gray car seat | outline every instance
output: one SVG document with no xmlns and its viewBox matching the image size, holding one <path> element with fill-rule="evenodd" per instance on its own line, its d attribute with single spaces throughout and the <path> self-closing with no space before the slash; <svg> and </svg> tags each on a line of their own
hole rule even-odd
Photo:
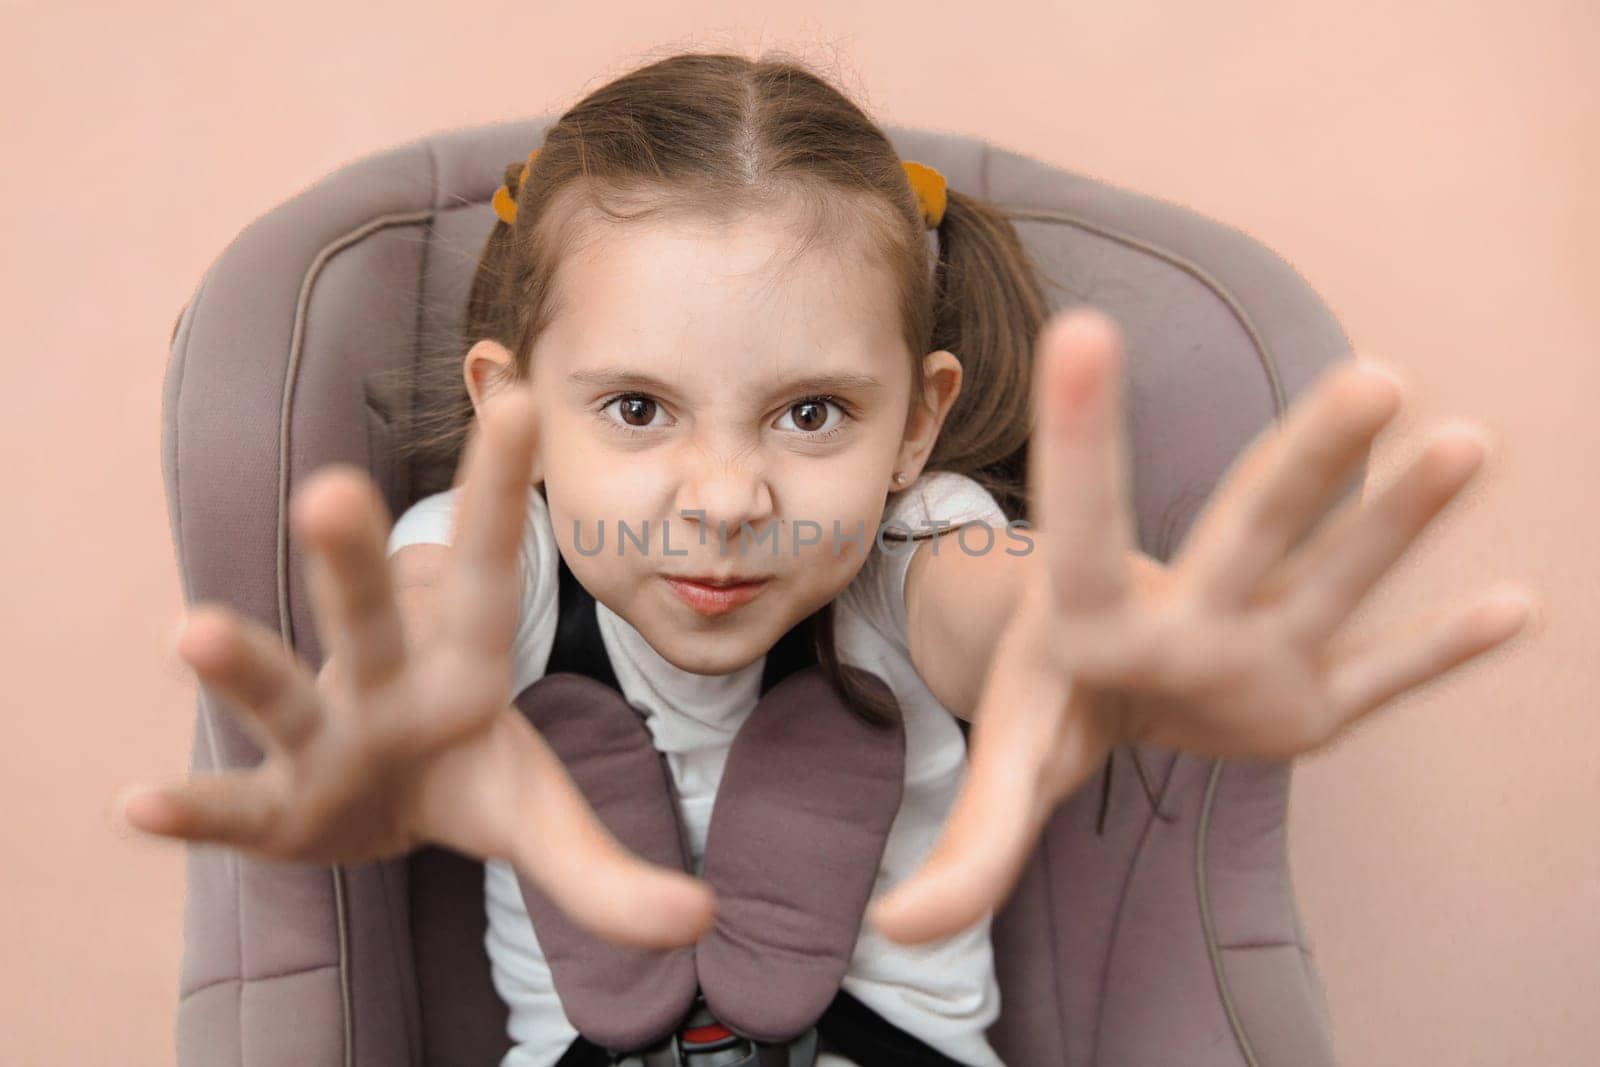
<svg viewBox="0 0 1600 1067">
<path fill-rule="evenodd" d="M 218 600 L 278 631 L 313 669 L 322 663 L 300 552 L 287 535 L 287 504 L 298 482 L 336 460 L 369 468 L 396 517 L 414 500 L 451 484 L 453 460 L 406 461 L 395 440 L 417 397 L 392 376 L 455 337 L 476 257 L 495 217 L 488 203 L 508 164 L 540 144 L 551 117 L 439 133 L 347 164 L 254 221 L 211 264 L 177 320 L 164 388 L 162 457 L 171 526 L 185 601 Z M 1007 1064 L 1118 1067 L 1277 1065 L 1316 1067 L 1334 1062 L 1325 998 L 1291 883 L 1285 834 L 1290 762 L 1218 760 L 1139 744 L 1121 749 L 1057 811 L 992 929 L 1003 1006 L 990 1040 Z M 1350 347 L 1330 309 L 1289 265 L 1249 236 L 1189 210 L 957 134 L 886 126 L 899 155 L 939 168 L 953 187 L 1003 205 L 1043 270 L 1052 307 L 1088 302 L 1114 315 L 1127 338 L 1127 402 L 1139 547 L 1166 560 L 1235 456 Z M 224 848 L 187 848 L 183 952 L 176 1022 L 178 1062 L 186 1067 L 495 1065 L 509 1046 L 504 1005 L 489 980 L 481 863 L 440 847 L 353 867 L 266 863 Z M 228 710 L 202 687 L 195 719 L 190 773 L 207 774 L 255 765 L 262 753 Z M 1359 489 L 1365 463 L 1340 498 Z"/>
</svg>

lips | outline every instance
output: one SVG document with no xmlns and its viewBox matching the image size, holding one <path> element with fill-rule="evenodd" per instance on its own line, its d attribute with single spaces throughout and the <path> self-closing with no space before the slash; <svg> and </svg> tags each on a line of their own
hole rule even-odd
<svg viewBox="0 0 1600 1067">
<path fill-rule="evenodd" d="M 770 578 L 764 576 L 751 579 L 717 579 L 664 576 L 669 586 L 677 597 L 697 613 L 709 616 L 721 615 L 733 611 L 754 599 L 769 584 Z"/>
<path fill-rule="evenodd" d="M 717 588 L 724 588 L 737 585 L 766 581 L 769 576 L 763 575 L 733 576 L 719 577 L 708 575 L 668 575 L 669 578 Z"/>
</svg>

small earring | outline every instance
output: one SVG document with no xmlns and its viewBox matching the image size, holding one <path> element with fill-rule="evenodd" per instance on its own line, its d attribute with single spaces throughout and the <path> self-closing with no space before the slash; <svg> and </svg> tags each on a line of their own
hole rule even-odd
<svg viewBox="0 0 1600 1067">
<path fill-rule="evenodd" d="M 904 484 L 905 476 L 903 472 L 894 472 L 893 479 L 896 485 Z"/>
</svg>

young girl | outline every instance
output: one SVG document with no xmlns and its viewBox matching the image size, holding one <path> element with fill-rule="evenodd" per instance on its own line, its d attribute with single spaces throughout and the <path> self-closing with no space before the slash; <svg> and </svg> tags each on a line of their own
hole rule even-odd
<svg viewBox="0 0 1600 1067">
<path fill-rule="evenodd" d="M 1001 1010 L 987 928 L 1054 806 L 1093 772 L 1113 744 L 1139 740 L 1228 755 L 1286 756 L 1320 747 L 1361 714 L 1511 636 L 1523 618 L 1500 605 L 1461 624 L 1333 658 L 1321 646 L 1359 597 L 1475 470 L 1482 452 L 1457 433 L 1371 509 L 1348 517 L 1280 572 L 1266 572 L 1314 519 L 1400 401 L 1386 375 L 1334 374 L 1247 454 L 1170 572 L 1132 550 L 1120 434 L 1117 337 L 1102 317 L 1076 314 L 1048 327 L 1037 277 L 1008 221 L 982 201 L 945 189 L 938 173 L 898 159 L 884 133 L 833 87 L 793 62 L 690 53 L 651 64 L 598 89 L 565 114 L 494 198 L 499 217 L 470 290 L 459 406 L 435 415 L 446 449 L 468 435 L 456 486 L 416 502 L 392 528 L 366 475 L 330 469 L 298 492 L 291 520 L 307 555 L 327 661 L 316 679 L 270 633 L 216 608 L 193 610 L 180 651 L 208 683 L 235 699 L 269 754 L 263 769 L 133 798 L 126 815 L 144 830 L 309 862 L 358 862 L 437 842 L 486 860 L 487 947 L 520 1067 L 553 1065 L 574 1039 L 516 883 L 521 870 L 581 926 L 624 944 L 692 944 L 712 923 L 715 901 L 698 878 L 642 863 L 606 833 L 548 746 L 509 701 L 542 676 L 554 640 L 561 561 L 593 596 L 607 656 L 671 771 L 697 872 L 729 744 L 757 699 L 766 652 L 795 625 L 808 622 L 829 681 L 864 719 L 898 716 L 905 729 L 905 792 L 883 853 L 880 894 L 862 930 L 842 986 L 889 1022 L 960 1064 L 1000 1065 L 984 1034 Z M 896 706 L 876 702 L 855 671 L 886 681 Z M 916 531 L 915 545 L 878 540 L 880 528 Z M 1038 526 L 1019 539 L 1005 526 L 1033 511 Z M 1036 388 L 1039 443 L 1028 454 Z M 957 718 L 973 720 L 971 758 Z"/>
</svg>

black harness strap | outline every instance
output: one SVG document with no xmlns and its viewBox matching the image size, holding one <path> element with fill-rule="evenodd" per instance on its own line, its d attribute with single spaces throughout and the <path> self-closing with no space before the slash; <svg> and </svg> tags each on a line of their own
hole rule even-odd
<svg viewBox="0 0 1600 1067">
<path fill-rule="evenodd" d="M 913 1035 L 897 1027 L 841 987 L 816 1024 L 818 1032 L 825 1040 L 827 1049 L 842 1055 L 862 1067 L 966 1067 L 962 1063 L 935 1049 Z"/>
<path fill-rule="evenodd" d="M 620 692 L 621 688 L 610 663 L 598 625 L 594 598 L 576 578 L 558 550 L 558 624 L 553 646 L 545 674 L 573 673 L 592 678 Z"/>
</svg>

